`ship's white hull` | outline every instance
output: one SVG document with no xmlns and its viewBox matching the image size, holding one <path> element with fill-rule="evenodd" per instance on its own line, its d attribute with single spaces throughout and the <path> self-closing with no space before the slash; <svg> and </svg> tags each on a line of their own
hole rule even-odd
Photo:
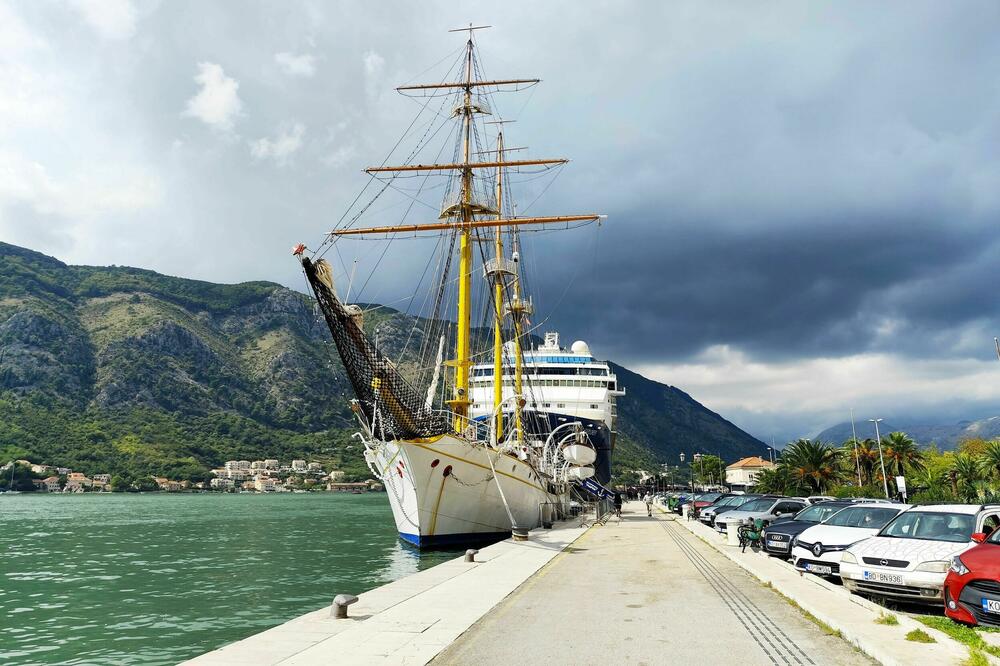
<svg viewBox="0 0 1000 666">
<path fill-rule="evenodd" d="M 513 455 L 503 454 L 453 435 L 444 435 L 429 440 L 384 442 L 369 450 L 370 460 L 384 482 L 400 537 L 404 540 L 420 547 L 463 544 L 503 537 L 512 531 L 511 514 L 518 529 L 532 529 L 540 525 L 542 513 L 550 511 L 553 504 L 562 502 L 566 497 L 547 492 L 544 480 L 538 478 L 531 466 Z M 496 470 L 496 479 L 491 468 L 491 459 Z"/>
</svg>

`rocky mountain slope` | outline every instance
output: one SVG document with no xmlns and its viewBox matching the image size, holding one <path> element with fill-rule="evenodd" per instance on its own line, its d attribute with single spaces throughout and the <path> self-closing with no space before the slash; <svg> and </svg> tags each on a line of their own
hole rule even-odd
<svg viewBox="0 0 1000 666">
<path fill-rule="evenodd" d="M 888 419 L 879 425 L 882 434 L 902 430 L 921 445 L 935 445 L 942 450 L 954 450 L 962 440 L 979 438 L 989 440 L 1000 437 L 1000 417 L 995 416 L 971 421 L 963 421 L 953 424 L 923 424 L 905 419 Z M 822 441 L 841 442 L 851 438 L 851 424 L 847 422 L 827 428 L 816 436 Z M 865 420 L 856 424 L 859 439 L 875 437 L 871 424 Z"/>
<path fill-rule="evenodd" d="M 0 460 L 14 454 L 93 472 L 118 471 L 197 477 L 228 458 L 309 457 L 364 474 L 360 453 L 349 440 L 349 384 L 325 330 L 306 296 L 273 283 L 259 282 L 223 285 L 166 276 L 136 268 L 71 266 L 33 251 L 0 243 Z M 616 368 L 629 395 L 621 401 L 619 467 L 676 460 L 679 451 L 720 453 L 727 459 L 763 452 L 765 446 L 677 389 L 653 382 L 623 368 Z M 388 308 L 378 308 L 366 314 L 365 328 L 379 327 L 380 344 L 393 353 L 401 349 L 414 319 Z"/>
</svg>

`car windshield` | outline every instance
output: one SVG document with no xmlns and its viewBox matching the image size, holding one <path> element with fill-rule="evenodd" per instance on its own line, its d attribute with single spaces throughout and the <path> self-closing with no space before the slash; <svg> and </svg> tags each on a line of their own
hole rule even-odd
<svg viewBox="0 0 1000 666">
<path fill-rule="evenodd" d="M 845 505 L 832 505 L 825 503 L 820 503 L 805 508 L 794 516 L 794 520 L 807 522 L 818 523 L 822 522 L 842 509 Z"/>
<path fill-rule="evenodd" d="M 747 501 L 747 497 L 739 495 L 741 496 L 733 496 L 724 498 L 716 502 L 715 506 L 732 506 L 741 504 Z"/>
<path fill-rule="evenodd" d="M 768 510 L 774 504 L 776 500 L 772 498 L 758 498 L 760 499 L 751 500 L 737 507 L 739 511 L 755 512 L 763 512 Z"/>
<path fill-rule="evenodd" d="M 697 501 L 704 501 L 713 502 L 721 496 L 721 493 L 705 493 L 697 496 Z"/>
<path fill-rule="evenodd" d="M 910 510 L 901 514 L 881 531 L 879 536 L 953 542 L 960 543 L 969 541 L 975 529 L 975 515 L 966 514 Z"/>
<path fill-rule="evenodd" d="M 870 529 L 880 529 L 889 521 L 899 513 L 901 509 L 879 506 L 867 507 L 861 506 L 844 508 L 830 517 L 824 524 L 835 526 L 850 527 Z"/>
</svg>

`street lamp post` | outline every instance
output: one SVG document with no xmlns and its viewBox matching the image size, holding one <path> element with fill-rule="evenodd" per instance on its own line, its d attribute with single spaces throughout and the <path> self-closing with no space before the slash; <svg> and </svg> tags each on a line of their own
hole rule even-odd
<svg viewBox="0 0 1000 666">
<path fill-rule="evenodd" d="M 889 494 L 887 478 L 882 450 L 878 423 L 884 419 L 878 418 L 873 419 L 869 419 L 869 421 L 874 423 L 879 452 L 880 462 L 883 479 L 885 495 L 888 500 Z"/>
<path fill-rule="evenodd" d="M 858 478 L 858 487 L 862 487 L 862 480 L 859 455 L 857 442 L 857 438 L 855 426 L 855 421 L 853 412 L 853 408 L 851 408 L 851 414 L 852 434 L 854 449 L 856 460 L 856 466 Z"/>
</svg>

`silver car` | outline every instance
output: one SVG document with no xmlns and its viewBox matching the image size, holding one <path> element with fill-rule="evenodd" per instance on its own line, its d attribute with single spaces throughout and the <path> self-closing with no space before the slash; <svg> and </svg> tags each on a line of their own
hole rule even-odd
<svg viewBox="0 0 1000 666">
<path fill-rule="evenodd" d="M 807 502 L 800 498 L 776 497 L 762 497 L 742 505 L 736 510 L 726 512 L 717 517 L 715 524 L 715 529 L 720 532 L 725 533 L 729 524 L 738 524 L 751 523 L 760 518 L 766 525 L 777 518 L 795 514 L 808 506 Z"/>
</svg>

